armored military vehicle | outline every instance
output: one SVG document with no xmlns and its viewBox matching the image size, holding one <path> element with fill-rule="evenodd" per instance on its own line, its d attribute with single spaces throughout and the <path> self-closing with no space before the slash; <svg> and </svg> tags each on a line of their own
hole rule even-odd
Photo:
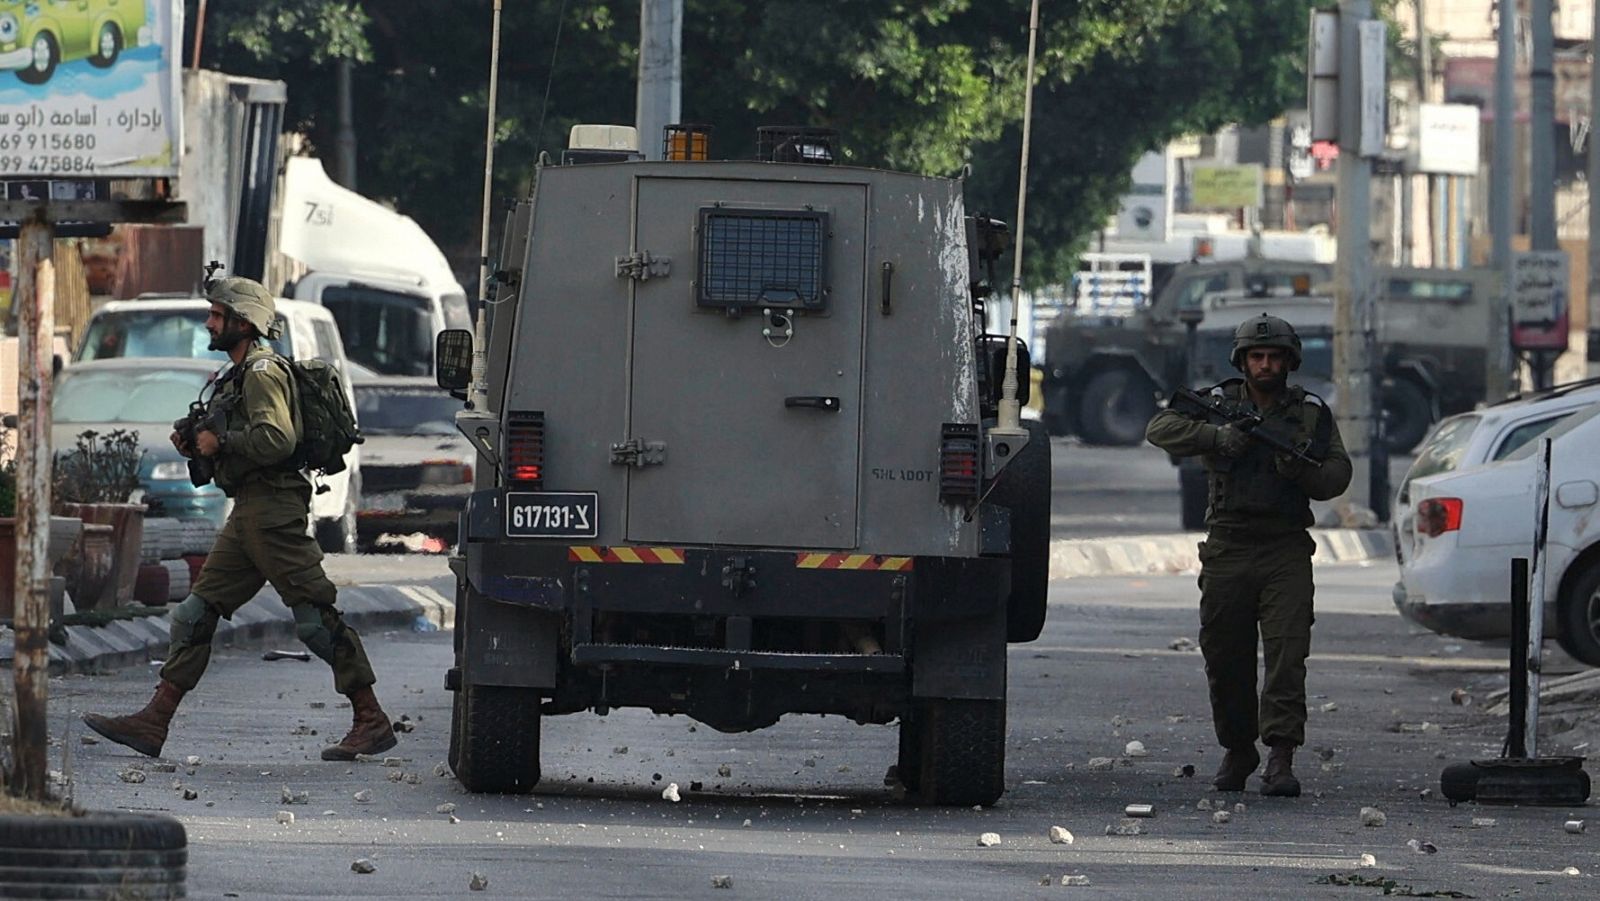
<svg viewBox="0 0 1600 901">
<path fill-rule="evenodd" d="M 764 129 L 757 161 L 639 160 L 630 151 L 572 147 L 560 165 L 544 165 L 511 216 L 483 346 L 462 330 L 440 336 L 440 386 L 466 387 L 469 350 L 483 351 L 483 391 L 457 421 L 481 454 L 452 567 L 457 579 L 456 659 L 446 681 L 455 694 L 449 763 L 468 791 L 527 792 L 538 782 L 541 717 L 627 707 L 689 716 L 725 732 L 761 729 L 788 713 L 839 714 L 862 724 L 899 723 L 898 780 L 914 799 L 937 804 L 990 804 L 1004 791 L 1007 641 L 1032 641 L 1044 626 L 1050 449 L 1041 427 L 1001 436 L 994 428 L 1006 338 L 981 334 L 982 302 L 1007 241 L 1003 224 L 964 213 L 961 181 L 839 165 L 832 134 Z"/>
<path fill-rule="evenodd" d="M 1266 297 L 1287 292 L 1331 296 L 1331 266 L 1251 258 L 1223 263 L 1188 263 L 1159 274 L 1153 300 L 1107 315 L 1067 310 L 1052 323 L 1047 333 L 1042 394 L 1045 406 L 1044 422 L 1053 435 L 1077 434 L 1090 444 L 1125 445 L 1142 441 L 1144 424 L 1155 414 L 1157 398 L 1184 380 L 1186 335 L 1181 320 L 1184 311 L 1196 309 L 1207 294 L 1231 291 Z M 1493 281 L 1485 271 L 1395 268 L 1379 270 L 1375 282 L 1379 290 L 1379 333 L 1385 372 L 1384 410 L 1387 441 L 1392 452 L 1409 452 L 1439 417 L 1469 409 L 1484 398 L 1484 354 Z"/>
</svg>

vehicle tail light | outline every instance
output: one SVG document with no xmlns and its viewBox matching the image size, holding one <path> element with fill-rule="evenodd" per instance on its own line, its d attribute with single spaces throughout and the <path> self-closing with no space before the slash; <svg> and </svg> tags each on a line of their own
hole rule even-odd
<svg viewBox="0 0 1600 901">
<path fill-rule="evenodd" d="M 426 485 L 452 485 L 472 482 L 472 464 L 454 460 L 423 460 L 420 482 Z"/>
<path fill-rule="evenodd" d="M 504 462 L 506 479 L 512 486 L 542 490 L 544 462 L 545 437 L 544 414 L 540 411 L 509 413 L 506 429 Z"/>
<path fill-rule="evenodd" d="M 1437 537 L 1445 532 L 1460 530 L 1464 505 L 1460 498 L 1425 498 L 1416 507 L 1416 528 L 1422 534 L 1430 538 Z"/>
<path fill-rule="evenodd" d="M 940 459 L 940 500 L 949 503 L 969 503 L 978 499 L 980 483 L 980 446 L 978 425 L 945 423 L 941 432 Z"/>
</svg>

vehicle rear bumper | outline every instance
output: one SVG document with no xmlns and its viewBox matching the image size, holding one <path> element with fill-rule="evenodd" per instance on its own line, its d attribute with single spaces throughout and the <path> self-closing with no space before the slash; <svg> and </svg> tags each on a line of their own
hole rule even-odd
<svg viewBox="0 0 1600 901">
<path fill-rule="evenodd" d="M 1403 581 L 1396 581 L 1391 594 L 1396 607 L 1403 618 L 1438 634 L 1473 640 L 1487 640 L 1507 638 L 1511 631 L 1511 608 L 1509 602 L 1464 602 L 1456 603 L 1433 601 L 1424 595 L 1408 591 Z M 1559 629 L 1554 603 L 1547 603 L 1545 608 L 1544 632 L 1546 639 L 1555 637 Z"/>
</svg>

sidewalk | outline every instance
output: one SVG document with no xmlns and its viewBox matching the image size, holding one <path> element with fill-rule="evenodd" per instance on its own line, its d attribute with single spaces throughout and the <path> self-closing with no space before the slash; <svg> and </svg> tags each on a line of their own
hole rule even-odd
<svg viewBox="0 0 1600 901">
<path fill-rule="evenodd" d="M 1050 549 L 1050 580 L 1080 577 L 1197 572 L 1200 566 L 1197 547 L 1204 533 L 1183 533 L 1084 539 L 1060 539 L 1052 541 Z M 1350 562 L 1392 557 L 1392 537 L 1386 529 L 1312 529 L 1310 533 L 1317 544 L 1314 563 Z"/>
</svg>

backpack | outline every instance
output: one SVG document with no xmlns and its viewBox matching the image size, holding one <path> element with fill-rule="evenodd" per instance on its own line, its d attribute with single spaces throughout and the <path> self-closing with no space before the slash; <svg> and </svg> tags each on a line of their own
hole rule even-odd
<svg viewBox="0 0 1600 901">
<path fill-rule="evenodd" d="M 295 469 L 304 469 L 329 475 L 343 471 L 346 467 L 344 457 L 353 445 L 364 443 L 337 368 L 323 360 L 300 360 L 277 356 L 290 372 L 295 391 L 300 421 L 300 431 L 295 448 L 286 465 Z"/>
</svg>

